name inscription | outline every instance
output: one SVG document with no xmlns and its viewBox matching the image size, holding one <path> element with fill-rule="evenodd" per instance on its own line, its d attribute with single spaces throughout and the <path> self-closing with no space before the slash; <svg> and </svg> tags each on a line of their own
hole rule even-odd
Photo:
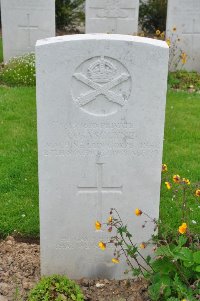
<svg viewBox="0 0 200 301">
<path fill-rule="evenodd" d="M 103 239 L 102 236 L 100 240 L 100 238 L 94 239 L 88 239 L 87 237 L 71 238 L 62 238 L 57 242 L 56 247 L 57 250 L 69 250 L 76 249 L 74 250 L 80 249 L 84 250 L 97 249 L 99 250 L 98 243 L 101 239 L 102 240 L 105 242 L 106 242 L 110 241 L 111 237 L 112 236 L 107 236 L 103 235 Z M 115 249 L 114 245 L 112 244 L 107 244 L 107 248 L 110 249 Z"/>
<path fill-rule="evenodd" d="M 104 123 L 96 124 L 98 123 L 82 124 L 65 124 L 54 122 L 51 126 L 55 132 L 59 133 L 62 132 L 60 136 L 62 138 L 57 138 L 57 135 L 54 135 L 55 140 L 47 142 L 44 148 L 43 156 L 48 156 L 63 157 L 73 155 L 83 156 L 94 155 L 98 152 L 103 156 L 120 155 L 143 156 L 147 153 L 157 154 L 159 150 L 157 146 L 153 141 L 152 136 L 145 140 L 137 134 L 133 123 Z"/>
</svg>

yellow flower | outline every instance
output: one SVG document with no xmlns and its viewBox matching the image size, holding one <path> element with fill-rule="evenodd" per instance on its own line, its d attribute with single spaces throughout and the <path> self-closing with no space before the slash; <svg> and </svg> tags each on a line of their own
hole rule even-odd
<svg viewBox="0 0 200 301">
<path fill-rule="evenodd" d="M 175 183 L 179 183 L 180 181 L 180 176 L 179 175 L 175 175 L 173 176 L 173 180 Z"/>
<path fill-rule="evenodd" d="M 106 248 L 106 244 L 101 241 L 98 243 L 98 245 L 101 250 L 105 250 Z"/>
<path fill-rule="evenodd" d="M 112 223 L 113 219 L 111 215 L 108 219 L 108 223 Z"/>
<path fill-rule="evenodd" d="M 119 264 L 119 259 L 117 258 L 112 258 L 112 262 L 116 264 Z"/>
<path fill-rule="evenodd" d="M 174 25 L 173 30 L 173 32 L 176 32 L 177 29 Z"/>
<path fill-rule="evenodd" d="M 156 34 L 158 37 L 161 33 L 160 30 L 156 30 Z"/>
<path fill-rule="evenodd" d="M 200 197 L 200 189 L 197 189 L 195 193 L 197 197 Z"/>
<path fill-rule="evenodd" d="M 163 31 L 160 36 L 161 36 L 162 39 L 166 38 L 165 37 L 165 33 Z"/>
<path fill-rule="evenodd" d="M 170 48 L 171 45 L 171 40 L 169 39 L 167 39 L 166 42 Z"/>
<path fill-rule="evenodd" d="M 182 223 L 182 224 L 183 225 L 179 226 L 179 230 L 178 230 L 180 234 L 185 234 L 187 230 L 187 224 L 186 223 Z"/>
<path fill-rule="evenodd" d="M 165 182 L 165 184 L 167 188 L 167 189 L 171 189 L 172 186 L 170 182 Z"/>
<path fill-rule="evenodd" d="M 182 179 L 183 183 L 184 183 L 188 185 L 192 184 L 191 183 L 189 179 L 184 178 Z"/>
<path fill-rule="evenodd" d="M 182 223 L 182 227 L 185 228 L 187 228 L 187 224 L 186 223 Z"/>
<path fill-rule="evenodd" d="M 162 172 L 167 172 L 168 170 L 168 169 L 166 164 L 162 164 Z"/>
<path fill-rule="evenodd" d="M 145 249 L 146 247 L 145 243 L 141 243 L 140 246 L 141 249 Z"/>
<path fill-rule="evenodd" d="M 187 60 L 187 56 L 186 53 L 183 52 L 181 55 L 181 58 L 182 64 L 186 64 Z"/>
<path fill-rule="evenodd" d="M 140 209 L 136 208 L 135 211 L 135 215 L 138 216 L 142 215 L 142 211 Z"/>
<path fill-rule="evenodd" d="M 97 222 L 96 220 L 95 225 L 96 230 L 101 230 L 101 224 L 98 220 Z"/>
</svg>

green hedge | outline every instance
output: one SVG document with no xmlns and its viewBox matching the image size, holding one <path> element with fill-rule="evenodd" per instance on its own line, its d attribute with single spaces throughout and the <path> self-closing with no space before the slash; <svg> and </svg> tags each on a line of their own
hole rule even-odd
<svg viewBox="0 0 200 301">
<path fill-rule="evenodd" d="M 78 24 L 79 24 L 84 21 L 84 10 L 83 8 L 85 0 L 56 0 L 56 23 L 57 29 L 61 30 L 67 28 L 73 28 Z"/>
<path fill-rule="evenodd" d="M 139 23 L 143 31 L 147 33 L 155 33 L 155 31 L 159 29 L 162 32 L 166 30 L 167 7 L 167 0 L 148 0 L 148 2 L 144 1 L 145 0 L 140 0 L 139 22 Z"/>
</svg>

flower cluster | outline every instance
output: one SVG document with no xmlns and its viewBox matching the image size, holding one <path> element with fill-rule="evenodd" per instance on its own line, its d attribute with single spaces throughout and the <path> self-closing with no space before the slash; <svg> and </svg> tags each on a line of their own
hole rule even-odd
<svg viewBox="0 0 200 301">
<path fill-rule="evenodd" d="M 111 233 L 114 227 L 117 231 L 117 234 L 120 234 L 119 238 L 118 235 L 112 236 L 110 240 L 106 242 L 100 241 L 99 240 L 98 247 L 103 251 L 107 250 L 106 249 L 108 244 L 113 244 L 116 248 L 114 254 L 114 256 L 111 261 L 115 264 L 119 264 L 120 262 L 120 257 L 124 251 L 122 244 L 126 242 L 125 241 L 124 235 L 130 239 L 132 235 L 128 232 L 127 227 L 123 225 L 122 221 L 116 209 L 112 208 L 110 212 L 110 216 L 108 217 L 107 222 L 102 224 L 98 219 L 95 223 L 95 227 L 96 231 L 98 231 L 102 230 L 102 227 L 105 226 L 107 227 L 107 232 Z M 157 224 L 155 219 L 153 219 L 147 214 L 137 207 L 134 211 L 134 214 L 138 217 L 142 215 L 144 215 L 149 219 L 156 224 Z M 138 250 L 141 249 L 145 249 L 149 243 L 143 242 L 139 244 L 138 243 L 138 247 L 134 246 L 135 253 L 138 253 L 141 257 L 141 255 Z M 113 217 L 114 213 L 118 216 L 117 217 Z M 128 260 L 128 265 L 131 265 L 129 261 Z M 143 266 L 141 266 L 141 271 L 143 268 Z M 140 263 L 136 263 L 140 266 Z M 120 250 L 116 249 L 120 248 Z M 143 256 L 142 259 L 144 260 Z"/>
<path fill-rule="evenodd" d="M 162 39 L 162 41 L 165 37 L 165 32 L 161 32 L 158 28 L 158 30 L 156 30 L 156 37 Z"/>
<path fill-rule="evenodd" d="M 177 174 L 172 176 L 172 181 L 165 181 L 166 188 L 168 189 L 172 189 L 173 185 L 171 184 L 173 183 L 181 185 L 185 186 L 184 187 L 188 185 L 191 185 L 191 181 L 187 178 L 183 177 L 184 178 L 179 177 L 181 176 Z M 164 173 L 168 171 L 168 168 L 166 164 L 162 164 L 162 172 Z M 200 188 L 197 188 L 194 193 L 197 196 L 195 197 L 200 197 Z"/>
<path fill-rule="evenodd" d="M 179 192 L 181 192 L 182 198 L 181 196 L 181 201 L 180 203 L 182 208 L 181 213 L 182 211 L 182 223 L 179 227 L 178 229 L 178 233 L 182 235 L 185 234 L 189 233 L 188 227 L 189 219 L 189 211 L 193 209 L 189 208 L 187 197 L 188 199 L 188 195 L 192 195 L 196 197 L 197 203 L 199 204 L 198 200 L 200 197 L 200 183 L 191 183 L 191 181 L 187 178 L 183 177 L 183 178 L 178 174 L 176 174 L 171 177 L 167 177 L 168 168 L 166 164 L 162 165 L 163 178 L 165 185 L 168 190 L 173 190 L 173 199 L 177 198 Z M 191 221 L 192 225 L 198 223 L 194 220 Z"/>
<path fill-rule="evenodd" d="M 8 85 L 13 86 L 35 86 L 36 82 L 35 67 L 35 56 L 32 52 L 31 54 L 27 54 L 23 56 L 19 57 L 13 58 L 6 64 L 0 69 L 0 81 Z"/>
<path fill-rule="evenodd" d="M 162 32 L 158 29 L 155 33 L 155 37 L 156 39 L 165 40 L 169 47 L 170 51 L 169 70 L 173 70 L 177 68 L 177 66 L 181 67 L 187 63 L 188 59 L 188 55 L 182 50 L 180 44 L 181 40 L 178 35 L 176 26 L 174 26 L 171 31 L 171 34 L 166 37 L 164 32 Z"/>
<path fill-rule="evenodd" d="M 112 231 L 113 227 L 115 224 L 115 220 L 113 220 L 112 211 L 111 209 L 110 214 L 110 215 L 107 220 L 107 223 L 103 224 L 99 221 L 96 221 L 95 223 L 95 227 L 96 231 L 98 231 L 102 230 L 102 226 L 105 225 L 107 226 L 107 230 L 110 234 Z M 112 239 L 107 243 L 106 243 L 102 241 L 99 241 L 98 246 L 102 251 L 106 250 L 107 246 L 108 243 L 111 243 L 114 241 Z M 115 257 L 113 257 L 111 261 L 115 264 L 119 264 L 120 261 L 119 258 L 120 257 L 118 253 L 114 253 Z"/>
<path fill-rule="evenodd" d="M 189 221 L 189 214 L 186 191 L 193 191 L 193 195 L 200 199 L 200 183 L 195 184 L 195 189 L 193 189 L 195 183 L 191 183 L 189 179 L 184 177 L 182 178 L 179 174 L 175 174 L 168 179 L 168 168 L 167 164 L 162 164 L 162 170 L 165 186 L 169 189 L 175 188 L 175 191 L 180 190 L 182 197 L 182 202 L 177 202 L 181 209 L 183 214 L 181 223 L 176 226 L 176 230 L 168 236 L 167 234 L 159 233 L 160 237 L 154 234 L 148 241 L 138 242 L 135 244 L 133 234 L 128 231 L 128 225 L 124 224 L 118 212 L 115 208 L 111 208 L 110 213 L 105 224 L 97 220 L 95 223 L 95 229 L 101 232 L 106 225 L 106 231 L 110 233 L 109 238 L 105 241 L 99 241 L 98 246 L 102 251 L 106 250 L 109 244 L 114 245 L 113 253 L 112 264 L 120 264 L 122 256 L 124 257 L 128 267 L 126 273 L 130 272 L 135 276 L 143 276 L 148 280 L 149 284 L 148 292 L 151 300 L 161 300 L 165 301 L 172 300 L 180 300 L 184 301 L 197 300 L 192 297 L 200 297 L 199 293 L 200 259 L 200 248 L 198 235 L 191 232 L 190 223 L 197 224 L 194 220 Z M 152 218 L 141 208 L 135 208 L 133 213 L 136 217 L 142 220 L 142 229 L 149 225 L 148 222 L 153 223 L 155 232 L 161 226 L 168 230 L 168 226 L 164 224 L 159 220 Z M 151 259 L 151 252 L 155 255 Z M 164 290 L 161 288 L 165 282 Z"/>
</svg>

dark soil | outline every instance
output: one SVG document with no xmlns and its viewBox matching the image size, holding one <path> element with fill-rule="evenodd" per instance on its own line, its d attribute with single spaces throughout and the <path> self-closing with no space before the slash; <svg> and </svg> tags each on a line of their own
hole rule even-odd
<svg viewBox="0 0 200 301">
<path fill-rule="evenodd" d="M 40 278 L 39 251 L 39 245 L 38 240 L 29 240 L 25 242 L 24 239 L 15 239 L 10 236 L 7 239 L 0 242 L 0 301 L 18 301 L 27 300 L 27 296 L 29 291 L 36 283 Z M 147 284 L 142 280 L 123 280 L 119 281 L 113 280 L 111 281 L 106 279 L 100 280 L 82 279 L 76 282 L 80 285 L 85 297 L 85 300 L 90 301 L 144 301 L 148 301 L 147 291 Z"/>
</svg>

